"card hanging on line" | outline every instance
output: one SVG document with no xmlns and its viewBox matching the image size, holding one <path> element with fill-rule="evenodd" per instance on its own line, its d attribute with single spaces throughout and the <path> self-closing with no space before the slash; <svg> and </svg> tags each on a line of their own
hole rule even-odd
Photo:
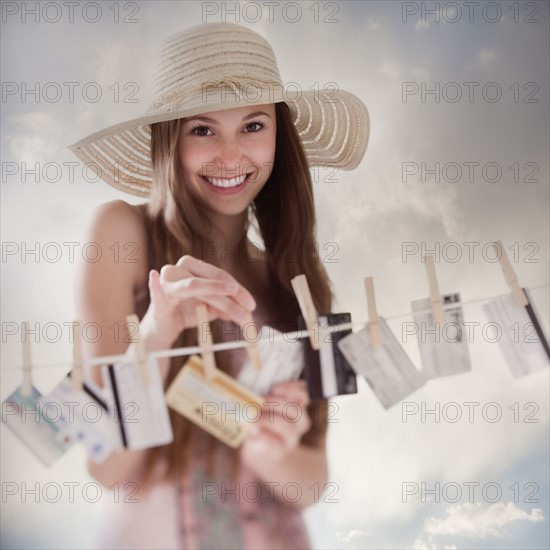
<svg viewBox="0 0 550 550">
<path fill-rule="evenodd" d="M 550 349 L 537 316 L 533 307 L 531 297 L 527 290 L 523 289 L 528 302 L 526 306 L 520 305 L 513 293 L 496 297 L 482 306 L 483 311 L 489 321 L 496 324 L 498 333 L 494 335 L 495 341 L 497 341 L 513 377 L 516 379 L 549 367 Z"/>
<path fill-rule="evenodd" d="M 471 371 L 471 366 L 467 336 L 459 292 L 442 296 L 443 305 L 456 304 L 455 308 L 444 309 L 444 323 L 436 326 L 431 308 L 431 302 L 430 298 L 413 301 L 411 305 L 422 365 L 422 374 L 427 379 L 449 376 Z"/>
<path fill-rule="evenodd" d="M 351 329 L 336 332 L 330 328 L 342 324 L 351 323 L 351 313 L 330 313 L 327 315 L 323 314 L 319 315 L 319 333 L 320 347 L 318 351 L 313 349 L 309 339 L 303 338 L 302 343 L 305 361 L 304 375 L 306 380 L 310 399 L 326 399 L 338 395 L 352 394 L 357 393 L 357 382 L 355 373 L 337 345 L 342 338 L 351 333 Z M 304 317 L 298 317 L 298 327 L 301 331 L 306 329 Z"/>
<path fill-rule="evenodd" d="M 102 374 L 108 406 L 114 416 L 114 420 L 118 427 L 120 447 L 135 450 L 164 445 L 172 442 L 173 434 L 168 411 L 164 395 L 164 390 L 159 368 L 155 357 L 147 356 L 146 363 L 139 364 L 130 359 L 126 362 L 102 367 Z M 147 386 L 143 377 L 143 368 L 147 368 Z"/>
<path fill-rule="evenodd" d="M 237 377 L 238 382 L 257 394 L 266 395 L 274 384 L 299 379 L 304 367 L 304 361 L 302 343 L 297 339 L 290 341 L 284 339 L 271 340 L 272 337 L 279 337 L 282 333 L 270 326 L 263 325 L 259 335 L 258 347 L 261 359 L 262 367 L 259 371 L 250 360 L 246 360 Z"/>
<path fill-rule="evenodd" d="M 39 402 L 42 394 L 33 386 L 32 379 L 31 350 L 29 336 L 29 322 L 23 321 L 23 333 L 25 337 L 22 347 L 22 360 L 23 382 L 2 404 L 2 420 L 11 430 L 45 466 L 50 466 L 73 445 L 73 441 L 61 428 L 61 424 L 49 421 L 44 415 Z"/>
<path fill-rule="evenodd" d="M 91 459 L 98 463 L 102 462 L 118 447 L 116 429 L 106 404 L 93 389 L 91 389 L 88 383 L 80 380 L 78 385 L 82 385 L 82 390 L 74 390 L 73 372 L 62 379 L 60 383 L 50 392 L 39 399 L 40 405 L 46 410 L 50 410 L 53 405 L 60 415 L 60 429 L 75 442 L 84 444 Z"/>
<path fill-rule="evenodd" d="M 338 342 L 338 346 L 357 374 L 363 376 L 384 408 L 388 409 L 422 387 L 427 381 L 414 365 L 400 343 L 391 330 L 383 317 L 378 316 L 377 320 L 381 333 L 381 345 L 373 348 L 371 333 L 368 326 L 357 332 L 344 337 Z"/>
<path fill-rule="evenodd" d="M 243 441 L 247 432 L 249 422 L 256 421 L 259 417 L 263 403 L 261 396 L 251 392 L 226 373 L 218 369 L 215 374 L 214 378 L 210 379 L 206 376 L 206 369 L 200 357 L 195 355 L 189 358 L 168 389 L 166 395 L 166 401 L 171 408 L 201 428 L 229 446 L 235 448 L 239 447 Z"/>
<path fill-rule="evenodd" d="M 2 420 L 10 429 L 45 466 L 49 467 L 73 445 L 74 439 L 68 435 L 59 422 L 53 422 L 49 420 L 39 402 L 42 396 L 35 387 L 31 387 L 31 395 L 23 395 L 21 386 L 2 402 Z"/>
<path fill-rule="evenodd" d="M 520 286 L 518 279 L 501 241 L 497 241 L 493 243 L 505 279 L 511 291 L 511 295 L 499 296 L 483 306 L 484 313 L 499 326 L 502 336 L 498 338 L 499 344 L 514 378 L 518 378 L 547 367 L 550 356 L 550 348 L 532 304 L 531 298 L 527 291 Z"/>
</svg>

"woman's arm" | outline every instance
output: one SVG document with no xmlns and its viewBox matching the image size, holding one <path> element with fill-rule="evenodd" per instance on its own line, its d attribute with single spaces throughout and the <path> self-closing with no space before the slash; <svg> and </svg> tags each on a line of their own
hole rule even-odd
<svg viewBox="0 0 550 550">
<path fill-rule="evenodd" d="M 253 296 L 227 272 L 188 255 L 181 256 L 176 265 L 164 265 L 160 271 L 150 270 L 147 261 L 147 240 L 141 215 L 133 207 L 122 201 L 114 201 L 98 208 L 90 228 L 87 242 L 95 242 L 103 253 L 97 262 L 82 263 L 79 268 L 75 290 L 77 317 L 83 324 L 91 322 L 99 324 L 101 336 L 97 342 L 82 342 L 84 358 L 127 353 L 133 357 L 133 346 L 127 344 L 125 330 L 126 316 L 135 312 L 135 291 L 148 285 L 151 301 L 140 323 L 140 334 L 147 352 L 170 348 L 183 330 L 197 325 L 196 308 L 198 304 L 206 304 L 208 320 L 219 317 L 237 322 L 249 318 L 256 305 Z M 88 461 L 89 474 L 107 487 L 116 482 L 135 481 L 147 450 L 115 452 L 101 465 Z M 113 248 L 123 251 L 128 243 L 132 243 L 131 249 L 137 249 L 137 254 L 128 261 L 112 254 Z M 162 378 L 166 380 L 169 368 L 169 359 L 158 360 Z M 100 366 L 92 368 L 88 375 L 101 386 Z M 120 334 L 120 339 L 115 339 L 115 334 Z M 112 330 L 119 326 L 120 331 Z"/>
<path fill-rule="evenodd" d="M 273 387 L 269 395 L 265 396 L 265 403 L 260 420 L 251 425 L 251 431 L 240 450 L 241 459 L 257 478 L 268 486 L 278 500 L 292 506 L 303 508 L 317 502 L 327 482 L 328 470 L 325 446 L 326 436 L 325 429 L 313 446 L 302 444 L 301 440 L 311 427 L 312 422 L 305 408 L 309 401 L 304 381 L 294 381 L 277 384 Z M 295 501 L 296 493 L 295 489 L 285 488 L 289 484 L 297 484 L 300 488 L 300 498 Z M 327 421 L 323 416 L 318 422 Z"/>
<path fill-rule="evenodd" d="M 138 212 L 124 201 L 114 201 L 97 208 L 87 235 L 87 242 L 96 242 L 102 255 L 97 262 L 82 262 L 78 267 L 75 289 L 75 301 L 77 317 L 82 324 L 97 323 L 101 329 L 99 341 L 95 342 L 81 342 L 84 359 L 106 355 L 133 354 L 133 345 L 128 345 L 125 327 L 126 316 L 135 312 L 134 294 L 136 289 L 147 284 L 147 243 L 143 225 Z M 116 482 L 134 481 L 145 454 L 145 450 L 134 451 L 125 450 L 113 454 L 100 465 L 88 459 L 88 471 L 93 478 L 107 487 Z M 150 323 L 141 322 L 140 331 L 147 352 L 170 347 L 172 343 L 169 338 L 155 333 Z M 137 253 L 126 262 L 127 255 L 121 253 L 118 258 L 113 253 L 113 244 L 119 250 L 125 250 L 126 243 L 135 243 L 130 250 L 136 247 Z M 100 366 L 94 366 L 86 373 L 101 387 Z M 163 378 L 167 374 L 168 362 L 165 358 L 161 364 Z"/>
</svg>

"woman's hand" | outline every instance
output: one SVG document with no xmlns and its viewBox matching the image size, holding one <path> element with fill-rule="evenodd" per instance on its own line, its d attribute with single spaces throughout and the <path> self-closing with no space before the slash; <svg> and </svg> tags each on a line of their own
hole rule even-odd
<svg viewBox="0 0 550 550">
<path fill-rule="evenodd" d="M 266 396 L 260 419 L 250 425 L 250 430 L 239 451 L 241 459 L 248 468 L 253 472 L 257 471 L 256 465 L 261 464 L 264 471 L 267 466 L 279 463 L 299 446 L 301 438 L 309 429 L 311 425 L 311 420 L 306 409 L 309 400 L 305 380 L 284 382 L 274 385 Z"/>
<path fill-rule="evenodd" d="M 208 321 L 218 318 L 229 320 L 242 324 L 252 319 L 251 312 L 257 307 L 253 296 L 227 272 L 189 255 L 180 257 L 176 265 L 166 265 L 161 268 L 160 273 L 155 270 L 150 270 L 148 283 L 151 300 L 150 306 L 142 321 L 149 331 L 162 337 L 171 345 L 185 328 L 197 326 L 196 307 L 199 303 L 207 306 Z"/>
</svg>

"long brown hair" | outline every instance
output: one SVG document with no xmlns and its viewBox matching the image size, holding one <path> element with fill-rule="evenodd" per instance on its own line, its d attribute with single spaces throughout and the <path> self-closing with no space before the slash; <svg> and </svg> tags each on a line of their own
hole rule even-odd
<svg viewBox="0 0 550 550">
<path fill-rule="evenodd" d="M 286 103 L 276 103 L 277 129 L 275 159 L 270 177 L 249 208 L 248 220 L 243 230 L 243 247 L 250 224 L 255 227 L 265 246 L 274 304 L 277 304 L 277 322 L 273 324 L 280 330 L 296 330 L 300 310 L 290 283 L 291 278 L 301 273 L 306 275 L 314 303 L 318 311 L 327 313 L 331 311 L 332 291 L 327 273 L 315 252 L 314 240 L 316 223 L 312 184 L 304 151 L 289 109 Z M 153 182 L 150 202 L 146 205 L 145 216 L 149 241 L 148 246 L 150 267 L 159 270 L 164 264 L 175 264 L 182 255 L 189 254 L 206 261 L 204 244 L 209 238 L 204 229 L 205 207 L 191 195 L 187 186 L 183 186 L 178 154 L 178 140 L 181 119 L 151 125 L 151 150 L 153 169 Z M 180 474 L 185 466 L 185 448 L 194 429 L 198 429 L 186 419 L 169 409 L 175 439 L 167 446 L 150 449 L 147 456 L 144 484 L 154 465 L 161 457 L 168 461 L 167 476 Z M 316 446 L 322 444 L 327 428 L 327 402 L 318 402 L 307 407 L 312 420 L 312 427 L 302 438 L 302 444 Z M 197 341 L 197 328 L 182 331 L 173 347 L 194 346 Z M 173 381 L 186 358 L 171 358 L 166 387 Z M 215 342 L 219 337 L 219 325 L 214 321 L 211 325 Z"/>
</svg>

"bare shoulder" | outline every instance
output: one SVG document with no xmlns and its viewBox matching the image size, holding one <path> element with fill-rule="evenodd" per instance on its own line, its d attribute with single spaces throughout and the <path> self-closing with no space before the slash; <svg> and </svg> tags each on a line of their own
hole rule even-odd
<svg viewBox="0 0 550 550">
<path fill-rule="evenodd" d="M 132 277 L 135 286 L 139 286 L 143 280 L 147 278 L 148 267 L 147 260 L 147 237 L 142 205 L 131 205 L 122 200 L 115 200 L 100 205 L 94 210 L 88 232 L 89 240 L 99 244 L 101 252 L 101 258 L 100 263 L 116 264 L 117 268 Z"/>
<path fill-rule="evenodd" d="M 140 205 L 131 205 L 122 200 L 115 200 L 103 204 L 97 207 L 94 211 L 93 215 L 92 228 L 97 231 L 117 235 L 134 236 L 136 239 L 145 238 L 145 227 L 142 215 L 140 211 Z"/>
</svg>

